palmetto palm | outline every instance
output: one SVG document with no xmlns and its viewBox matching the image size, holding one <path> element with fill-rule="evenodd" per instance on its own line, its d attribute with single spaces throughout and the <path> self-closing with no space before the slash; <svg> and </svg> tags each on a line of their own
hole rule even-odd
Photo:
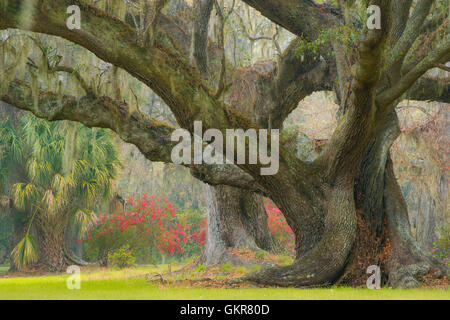
<svg viewBox="0 0 450 320">
<path fill-rule="evenodd" d="M 20 268 L 39 260 L 53 270 L 61 270 L 71 262 L 65 247 L 65 232 L 71 223 L 77 223 L 81 233 L 85 232 L 95 217 L 94 210 L 99 200 L 110 198 L 112 181 L 117 175 L 118 157 L 109 133 L 104 130 L 86 128 L 77 124 L 67 122 L 59 123 L 51 123 L 26 114 L 15 128 L 9 120 L 0 124 L 0 145 L 4 150 L 4 157 L 9 164 L 20 164 L 24 172 L 22 178 L 13 184 L 10 191 L 15 207 L 20 210 L 32 212 L 25 238 L 13 249 L 12 255 L 14 263 Z M 84 151 L 77 154 L 76 149 Z M 76 148 L 82 144 L 84 148 Z"/>
</svg>

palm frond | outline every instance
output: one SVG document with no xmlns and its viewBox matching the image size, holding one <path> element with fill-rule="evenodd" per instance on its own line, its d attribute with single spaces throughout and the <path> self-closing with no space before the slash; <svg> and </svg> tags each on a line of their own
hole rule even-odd
<svg viewBox="0 0 450 320">
<path fill-rule="evenodd" d="M 58 212 L 62 206 L 62 202 L 60 198 L 55 197 L 51 189 L 45 191 L 44 195 L 41 200 L 43 209 L 45 210 L 45 214 L 50 217 L 53 216 L 58 213 Z"/>
<path fill-rule="evenodd" d="M 80 238 L 84 236 L 88 231 L 91 227 L 93 223 L 97 218 L 97 216 L 94 211 L 86 209 L 77 209 L 73 217 L 74 218 L 74 222 L 78 224 L 79 226 L 79 236 Z"/>
<path fill-rule="evenodd" d="M 20 210 L 24 210 L 32 203 L 36 200 L 38 193 L 36 186 L 34 184 L 16 183 L 11 188 L 11 192 L 13 196 L 13 200 L 15 207 Z"/>
<path fill-rule="evenodd" d="M 68 197 L 68 195 L 72 188 L 74 187 L 75 183 L 71 176 L 64 176 L 58 173 L 53 176 L 53 177 L 51 185 L 53 190 L 57 195 L 58 193 L 58 197 Z"/>
<path fill-rule="evenodd" d="M 19 243 L 13 250 L 11 254 L 13 260 L 15 264 L 19 270 L 37 261 L 38 257 L 35 240 L 31 235 L 27 234 Z"/>
</svg>

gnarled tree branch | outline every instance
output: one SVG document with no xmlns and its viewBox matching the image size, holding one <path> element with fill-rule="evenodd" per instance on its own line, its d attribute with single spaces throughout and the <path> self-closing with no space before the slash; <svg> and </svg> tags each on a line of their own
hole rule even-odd
<svg viewBox="0 0 450 320">
<path fill-rule="evenodd" d="M 340 16 L 339 10 L 335 7 L 324 5 L 319 5 L 309 0 L 242 0 L 257 10 L 264 16 L 298 36 L 303 36 L 307 39 L 316 39 L 320 31 L 335 24 Z"/>
<path fill-rule="evenodd" d="M 154 120 L 144 114 L 137 112 L 129 113 L 129 109 L 126 104 L 107 97 L 88 96 L 79 98 L 64 94 L 61 105 L 57 93 L 45 91 L 39 91 L 36 104 L 30 93 L 30 88 L 25 82 L 18 80 L 10 81 L 7 91 L 1 94 L 0 100 L 15 107 L 32 112 L 35 116 L 52 121 L 59 120 L 70 120 L 79 122 L 89 127 L 98 127 L 111 129 L 117 133 L 122 140 L 136 145 L 149 160 L 156 161 L 171 162 L 171 150 L 175 145 L 171 140 L 171 134 L 175 128 L 165 123 Z"/>
<path fill-rule="evenodd" d="M 39 6 L 34 3 L 35 9 L 25 13 L 31 15 L 26 18 L 30 23 L 25 26 L 21 25 L 20 10 L 25 0 L 12 1 L 0 0 L 1 15 L 6 18 L 0 21 L 0 29 L 11 28 L 24 28 L 31 31 L 59 36 L 78 44 L 92 52 L 105 61 L 120 67 L 149 86 L 154 92 L 164 100 L 174 114 L 180 126 L 192 130 L 194 120 L 202 121 L 205 128 L 213 127 L 220 129 L 234 127 L 247 128 L 251 126 L 250 122 L 222 104 L 213 98 L 207 87 L 203 82 L 197 69 L 191 66 L 186 58 L 180 54 L 176 47 L 171 45 L 170 35 L 159 33 L 164 40 L 158 42 L 151 48 L 142 48 L 137 44 L 135 32 L 125 23 L 112 17 L 80 0 L 76 1 L 62 0 L 57 2 L 51 1 L 39 1 Z M 80 6 L 84 18 L 81 30 L 69 30 L 65 24 L 65 16 L 66 8 L 74 3 Z M 108 24 L 108 30 L 101 27 Z"/>
</svg>

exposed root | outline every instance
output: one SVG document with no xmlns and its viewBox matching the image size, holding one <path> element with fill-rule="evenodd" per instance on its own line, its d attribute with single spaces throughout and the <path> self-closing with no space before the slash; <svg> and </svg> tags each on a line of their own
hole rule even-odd
<svg viewBox="0 0 450 320">
<path fill-rule="evenodd" d="M 445 265 L 434 259 L 424 255 L 420 257 L 421 262 L 403 265 L 397 264 L 394 261 L 390 262 L 391 268 L 389 272 L 389 278 L 388 285 L 392 287 L 407 288 L 416 288 L 422 285 L 424 281 L 423 280 L 425 276 L 430 276 L 434 278 L 448 277 L 449 273 L 449 268 Z"/>
</svg>

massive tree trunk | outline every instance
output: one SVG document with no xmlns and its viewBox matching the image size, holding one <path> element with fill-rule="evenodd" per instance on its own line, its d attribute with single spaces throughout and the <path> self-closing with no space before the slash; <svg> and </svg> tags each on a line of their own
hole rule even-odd
<svg viewBox="0 0 450 320">
<path fill-rule="evenodd" d="M 279 245 L 270 232 L 267 222 L 267 214 L 264 206 L 262 197 L 251 192 L 227 186 L 215 186 L 204 185 L 206 201 L 208 205 L 207 212 L 208 227 L 205 251 L 201 260 L 208 265 L 215 265 L 226 261 L 239 262 L 228 249 L 239 249 L 246 248 L 257 251 L 262 249 L 271 252 L 275 252 L 280 249 Z"/>
<path fill-rule="evenodd" d="M 415 287 L 419 285 L 418 278 L 437 269 L 448 273 L 447 268 L 423 252 L 411 234 L 406 203 L 394 174 L 392 162 L 389 155 L 391 146 L 399 134 L 398 120 L 394 111 L 383 127 L 379 129 L 367 150 L 354 180 L 351 173 L 345 178 L 340 180 L 327 190 L 325 198 L 317 194 L 306 201 L 307 205 L 292 206 L 296 199 L 290 199 L 283 211 L 296 235 L 297 258 L 293 265 L 286 267 L 278 267 L 253 273 L 244 278 L 248 280 L 265 284 L 306 287 L 319 285 L 328 285 L 336 283 L 355 286 L 364 285 L 369 276 L 366 272 L 368 267 L 374 265 L 379 266 L 382 272 L 383 283 L 396 287 Z M 324 230 L 320 231 L 321 223 L 305 223 L 309 225 L 316 225 L 318 231 L 304 229 L 300 223 L 289 218 L 289 210 L 301 208 L 318 207 L 325 212 Z M 302 239 L 313 239 L 318 237 L 321 239 L 306 246 L 302 243 Z M 278 203 L 282 203 L 280 198 Z"/>
<path fill-rule="evenodd" d="M 244 279 L 264 284 L 286 286 L 306 287 L 320 285 L 329 285 L 335 282 L 344 268 L 355 239 L 356 225 L 355 211 L 353 197 L 353 180 L 351 175 L 337 177 L 335 185 L 323 186 L 322 192 L 318 192 L 316 198 L 303 199 L 286 196 L 287 190 L 279 190 L 273 199 L 283 212 L 296 237 L 297 258 L 291 266 L 276 267 L 260 271 L 247 275 Z M 320 219 L 320 212 L 324 212 L 324 219 Z M 298 213 L 304 210 L 306 215 Z M 307 221 L 306 217 L 312 220 Z"/>
<path fill-rule="evenodd" d="M 349 264 L 342 281 L 351 284 L 362 284 L 367 277 L 366 268 L 371 265 L 376 265 L 381 268 L 385 281 L 393 286 L 411 287 L 418 285 L 417 277 L 430 272 L 434 267 L 446 268 L 439 264 L 420 250 L 418 245 L 411 235 L 409 218 L 406 203 L 393 171 L 393 165 L 389 153 L 390 147 L 400 133 L 396 114 L 392 113 L 389 119 L 369 148 L 360 170 L 355 191 L 355 200 L 357 208 L 358 222 L 358 234 Z"/>
<path fill-rule="evenodd" d="M 362 284 L 367 277 L 366 272 L 367 267 L 374 265 L 380 265 L 385 262 L 389 253 L 387 248 L 389 245 L 388 233 L 386 229 L 387 219 L 383 197 L 385 185 L 385 169 L 390 150 L 392 144 L 398 136 L 399 132 L 396 113 L 392 113 L 390 119 L 378 132 L 376 136 L 369 145 L 360 167 L 355 185 L 354 194 L 354 198 L 356 207 L 357 223 L 357 237 L 344 275 L 340 280 L 347 284 Z"/>
</svg>

